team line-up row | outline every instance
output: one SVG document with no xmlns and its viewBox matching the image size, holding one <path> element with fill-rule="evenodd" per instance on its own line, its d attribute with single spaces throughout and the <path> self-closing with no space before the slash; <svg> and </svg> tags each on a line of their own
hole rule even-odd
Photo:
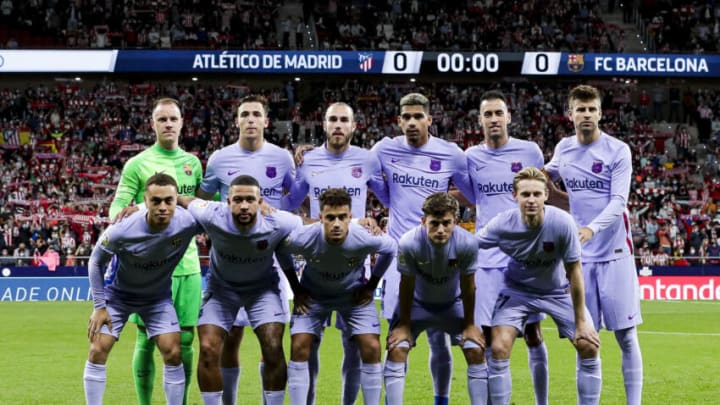
<svg viewBox="0 0 720 405">
<path fill-rule="evenodd" d="M 628 405 L 641 403 L 642 363 L 636 330 L 641 318 L 626 206 L 630 186 L 631 162 L 629 147 L 599 129 L 601 95 L 596 88 L 582 85 L 570 91 L 568 110 L 577 134 L 562 140 L 546 165 L 536 144 L 508 136 L 509 112 L 504 94 L 491 90 L 481 97 L 479 120 L 487 141 L 463 153 L 457 146 L 427 134 L 431 121 L 428 98 L 412 92 L 401 99 L 398 123 L 405 135 L 381 140 L 369 151 L 349 145 L 354 127 L 352 107 L 344 103 L 332 103 L 325 112 L 326 144 L 297 155 L 298 168 L 288 152 L 263 141 L 263 129 L 268 125 L 266 100 L 252 95 L 239 101 L 237 120 L 240 140 L 212 154 L 203 175 L 199 159 L 177 147 L 183 119 L 178 102 L 168 98 L 156 100 L 151 121 L 157 137 L 157 144 L 126 162 L 111 209 L 113 216 L 134 201 L 146 207 L 110 226 L 97 242 L 89 266 L 94 305 L 88 328 L 91 346 L 84 377 L 87 404 L 102 403 L 108 353 L 131 314 L 139 326 L 133 371 L 139 403 L 149 403 L 152 393 L 152 350 L 156 344 L 165 360 L 164 387 L 168 404 L 186 402 L 193 361 L 192 341 L 196 324 L 200 342 L 197 378 L 204 404 L 235 404 L 240 371 L 237 356 L 244 326 L 252 326 L 262 349 L 263 398 L 266 404 L 283 404 L 286 384 L 292 404 L 314 403 L 317 349 L 328 314 L 336 310 L 343 337 L 343 403 L 354 403 L 360 388 L 366 404 L 379 404 L 384 380 L 386 402 L 402 404 L 407 355 L 417 336 L 425 330 L 431 350 L 430 366 L 436 403 L 448 403 L 452 361 L 448 341 L 461 346 L 466 359 L 469 396 L 472 404 L 509 404 L 511 392 L 509 356 L 515 337 L 525 335 L 537 403 L 548 403 L 547 353 L 538 322 L 547 314 L 555 320 L 561 336 L 569 338 L 578 350 L 577 384 L 579 404 L 598 404 L 602 384 L 597 329 L 613 330 L 623 353 L 622 366 Z M 390 211 L 386 234 L 366 231 L 375 225 L 364 217 L 368 187 Z M 295 296 L 290 328 L 291 352 L 287 365 L 281 342 L 289 311 L 280 292 L 278 266 L 286 276 Z M 212 240 L 207 291 L 202 294 L 194 234 L 206 232 Z M 383 279 L 383 317 L 390 321 L 386 362 L 382 366 L 379 319 L 371 295 Z M 455 226 L 460 203 L 477 207 L 476 235 Z M 302 226 L 300 218 L 283 210 L 296 208 L 307 195 L 310 201 L 310 217 L 320 221 Z M 290 255 L 301 254 L 307 263 L 299 281 Z M 550 197 L 569 206 L 570 213 L 544 204 Z M 368 280 L 364 274 L 367 256 L 378 254 Z M 562 180 L 568 193 L 560 192 L 553 182 Z M 208 201 L 218 192 L 221 202 Z"/>
</svg>

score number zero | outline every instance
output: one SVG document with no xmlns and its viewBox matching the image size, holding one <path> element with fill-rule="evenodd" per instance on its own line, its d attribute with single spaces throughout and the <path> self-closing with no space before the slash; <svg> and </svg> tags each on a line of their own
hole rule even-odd
<svg viewBox="0 0 720 405">
<path fill-rule="evenodd" d="M 493 53 L 484 54 L 480 53 L 469 54 L 467 53 L 439 53 L 436 60 L 437 66 L 437 71 L 442 73 L 449 72 L 488 73 L 496 73 L 499 69 L 499 58 L 497 54 Z"/>
</svg>

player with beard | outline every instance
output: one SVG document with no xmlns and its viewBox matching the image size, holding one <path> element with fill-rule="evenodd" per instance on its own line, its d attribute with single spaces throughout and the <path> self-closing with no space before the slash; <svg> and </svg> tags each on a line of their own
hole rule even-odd
<svg viewBox="0 0 720 405">
<path fill-rule="evenodd" d="M 289 195 L 289 208 L 293 209 L 301 204 L 307 194 L 310 204 L 310 219 L 320 219 L 319 196 L 325 191 L 331 188 L 340 188 L 345 190 L 352 199 L 352 210 L 353 218 L 360 219 L 365 217 L 368 187 L 381 202 L 387 203 L 387 188 L 382 175 L 380 162 L 372 151 L 350 145 L 355 127 L 354 114 L 352 108 L 344 102 L 330 104 L 325 113 L 323 125 L 327 138 L 323 147 L 310 150 L 304 147 L 297 157 L 302 159 L 302 164 L 298 164 L 297 180 Z M 342 405 L 354 404 L 360 387 L 361 361 L 357 345 L 344 324 L 342 316 L 336 316 L 336 327 L 343 331 L 343 340 L 344 355 L 342 365 Z M 308 404 L 314 403 L 316 377 L 319 371 L 318 346 L 322 336 L 318 336 L 318 340 L 314 342 L 309 361 L 310 383 Z M 366 274 L 369 267 L 369 257 L 366 264 Z M 363 221 L 375 221 L 369 218 Z"/>
<path fill-rule="evenodd" d="M 198 324 L 200 347 L 198 378 L 201 393 L 205 405 L 219 405 L 224 384 L 220 368 L 220 360 L 223 344 L 231 329 L 240 308 L 245 308 L 250 323 L 258 338 L 265 365 L 263 372 L 264 401 L 269 405 L 279 405 L 283 403 L 287 372 L 282 340 L 287 315 L 278 285 L 278 271 L 273 257 L 280 243 L 289 235 L 292 230 L 301 226 L 303 222 L 298 217 L 283 211 L 276 211 L 267 215 L 257 215 L 262 200 L 259 183 L 250 176 L 241 175 L 233 180 L 230 184 L 227 202 L 212 202 L 184 197 L 180 201 L 203 227 L 213 242 L 210 253 L 210 270 L 207 289 Z M 297 280 L 294 271 L 290 268 L 289 280 Z M 284 262 L 292 263 L 292 256 L 286 255 Z"/>
<path fill-rule="evenodd" d="M 476 231 L 480 229 L 495 215 L 517 205 L 513 195 L 513 179 L 517 172 L 526 167 L 542 168 L 544 162 L 542 153 L 537 144 L 509 136 L 508 125 L 512 121 L 505 96 L 500 91 L 489 91 L 480 96 L 479 119 L 485 138 L 485 143 L 470 148 L 466 150 L 470 178 L 474 187 L 474 204 L 476 211 Z M 479 251 L 479 267 L 475 275 L 475 284 L 482 287 L 476 290 L 476 309 L 475 322 L 482 327 L 489 347 L 491 343 L 490 329 L 493 309 L 499 292 L 504 285 L 504 273 L 511 258 L 497 248 Z M 548 401 L 548 388 L 549 384 L 547 350 L 543 340 L 540 324 L 545 315 L 533 314 L 527 323 L 523 334 L 528 350 L 528 358 L 537 405 L 546 405 Z"/>
<path fill-rule="evenodd" d="M 602 116 L 600 91 L 592 86 L 580 85 L 571 90 L 569 95 L 568 114 L 574 124 L 576 135 L 562 139 L 556 146 L 553 157 L 544 169 L 553 181 L 562 180 L 568 193 L 570 211 L 577 224 L 582 250 L 582 263 L 586 289 L 586 301 L 596 329 L 603 327 L 613 332 L 622 352 L 622 365 L 627 405 L 639 405 L 642 399 L 643 371 L 642 357 L 637 334 L 637 325 L 642 323 L 639 286 L 636 270 L 627 204 L 632 174 L 632 160 L 629 146 L 599 129 L 599 122 Z"/>
<path fill-rule="evenodd" d="M 207 163 L 206 172 L 196 196 L 208 200 L 219 192 L 221 200 L 226 200 L 232 179 L 240 175 L 247 175 L 256 179 L 260 185 L 262 203 L 278 209 L 286 207 L 283 195 L 284 191 L 289 191 L 295 179 L 295 166 L 289 151 L 265 141 L 264 130 L 269 126 L 267 100 L 262 96 L 250 95 L 241 99 L 237 111 L 236 124 L 239 130 L 238 142 L 224 147 L 211 155 Z M 244 326 L 250 325 L 246 312 L 241 309 L 232 329 L 224 342 L 221 362 L 224 385 L 223 404 L 234 405 L 237 401 L 237 387 L 241 371 L 238 352 L 243 336 Z M 289 312 L 287 300 L 284 300 L 287 311 Z M 285 288 L 285 283 L 281 281 L 281 288 Z M 260 374 L 264 363 L 260 362 Z"/>
</svg>

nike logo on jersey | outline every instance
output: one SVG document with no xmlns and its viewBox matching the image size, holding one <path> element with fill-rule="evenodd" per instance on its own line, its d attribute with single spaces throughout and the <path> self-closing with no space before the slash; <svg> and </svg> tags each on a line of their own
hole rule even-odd
<svg viewBox="0 0 720 405">
<path fill-rule="evenodd" d="M 242 169 L 238 169 L 240 170 L 228 170 L 227 174 L 228 176 L 232 176 L 240 172 L 241 172 Z"/>
</svg>

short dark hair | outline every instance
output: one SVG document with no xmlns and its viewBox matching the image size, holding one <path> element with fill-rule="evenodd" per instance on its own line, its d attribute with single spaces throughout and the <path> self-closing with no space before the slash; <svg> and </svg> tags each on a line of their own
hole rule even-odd
<svg viewBox="0 0 720 405">
<path fill-rule="evenodd" d="M 254 186 L 258 188 L 259 189 L 261 188 L 258 181 L 253 177 L 249 175 L 239 175 L 232 180 L 230 184 L 230 187 L 238 185 L 241 186 Z"/>
<path fill-rule="evenodd" d="M 160 172 L 155 174 L 148 178 L 145 185 L 146 192 L 151 185 L 165 186 L 172 185 L 177 191 L 178 187 L 176 180 L 171 176 L 165 173 Z"/>
<path fill-rule="evenodd" d="M 484 92 L 480 97 L 480 103 L 487 100 L 493 100 L 498 99 L 502 101 L 507 105 L 507 99 L 506 97 L 501 91 L 497 90 L 491 90 Z"/>
<path fill-rule="evenodd" d="M 268 100 L 264 96 L 257 94 L 251 94 L 240 99 L 238 106 L 238 108 L 245 103 L 256 102 L 261 104 L 266 115 L 268 114 L 269 108 Z"/>
<path fill-rule="evenodd" d="M 329 188 L 322 193 L 319 197 L 319 206 L 321 211 L 325 206 L 337 207 L 346 205 L 350 208 L 352 208 L 352 200 L 349 194 L 345 189 L 341 188 Z"/>
<path fill-rule="evenodd" d="M 595 87 L 588 85 L 579 85 L 572 89 L 569 94 L 568 105 L 570 108 L 573 101 L 577 100 L 585 102 L 593 100 L 602 100 L 602 96 L 600 91 Z"/>
<path fill-rule="evenodd" d="M 180 103 L 177 99 L 169 97 L 162 97 L 157 99 L 153 102 L 152 110 L 150 111 L 154 111 L 159 105 L 164 104 L 174 104 L 179 109 L 181 117 L 183 114 L 182 107 Z"/>
<path fill-rule="evenodd" d="M 424 111 L 429 114 L 429 102 L 428 98 L 423 95 L 419 93 L 409 93 L 401 98 L 400 103 L 400 107 L 407 106 L 419 106 L 423 107 Z"/>
<path fill-rule="evenodd" d="M 439 192 L 430 195 L 425 200 L 422 207 L 423 214 L 426 216 L 431 216 L 440 217 L 445 215 L 446 213 L 451 212 L 456 218 L 459 214 L 459 204 L 457 200 L 447 192 Z"/>
</svg>

